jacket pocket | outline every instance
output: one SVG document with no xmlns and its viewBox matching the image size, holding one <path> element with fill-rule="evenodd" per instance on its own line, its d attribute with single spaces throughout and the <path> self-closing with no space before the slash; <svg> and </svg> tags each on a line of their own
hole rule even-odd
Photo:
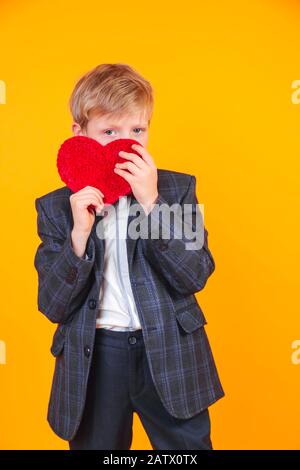
<svg viewBox="0 0 300 470">
<path fill-rule="evenodd" d="M 191 333 L 201 327 L 205 325 L 207 322 L 202 310 L 198 304 L 193 302 L 189 305 L 175 310 L 175 316 L 177 321 L 186 333 Z"/>
<path fill-rule="evenodd" d="M 59 355 L 62 351 L 64 346 L 65 340 L 65 330 L 64 325 L 59 325 L 59 326 L 55 332 L 53 338 L 52 344 L 50 350 L 53 356 L 55 357 Z"/>
</svg>

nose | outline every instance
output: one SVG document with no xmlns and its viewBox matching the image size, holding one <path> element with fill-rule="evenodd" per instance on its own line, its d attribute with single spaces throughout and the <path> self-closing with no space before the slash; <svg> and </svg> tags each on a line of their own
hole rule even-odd
<svg viewBox="0 0 300 470">
<path fill-rule="evenodd" d="M 130 133 L 124 133 L 123 135 L 121 134 L 120 138 L 123 139 L 129 139 L 132 137 L 128 134 Z"/>
</svg>

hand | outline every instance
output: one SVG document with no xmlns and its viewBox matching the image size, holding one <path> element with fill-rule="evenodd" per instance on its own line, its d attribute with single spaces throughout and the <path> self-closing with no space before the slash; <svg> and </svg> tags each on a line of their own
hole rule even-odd
<svg viewBox="0 0 300 470">
<path fill-rule="evenodd" d="M 95 220 L 95 215 L 94 211 L 90 211 L 87 207 L 91 204 L 95 206 L 98 214 L 104 207 L 103 198 L 104 196 L 102 192 L 96 188 L 89 186 L 87 186 L 70 196 L 70 201 L 74 222 L 71 236 L 73 249 L 77 256 L 83 256 L 88 238 Z"/>
<path fill-rule="evenodd" d="M 114 171 L 125 179 L 130 185 L 134 195 L 137 200 L 143 207 L 146 213 L 148 214 L 152 208 L 155 201 L 158 196 L 157 181 L 157 169 L 152 157 L 144 147 L 134 143 L 131 147 L 141 155 L 141 157 L 135 154 L 122 151 L 118 152 L 120 156 L 128 160 L 127 162 L 117 163 L 115 166 Z"/>
</svg>

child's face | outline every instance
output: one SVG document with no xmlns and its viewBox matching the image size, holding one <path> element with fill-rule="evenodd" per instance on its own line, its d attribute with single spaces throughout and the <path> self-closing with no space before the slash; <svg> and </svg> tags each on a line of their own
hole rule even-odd
<svg viewBox="0 0 300 470">
<path fill-rule="evenodd" d="M 144 112 L 137 112 L 125 114 L 120 118 L 115 117 L 112 115 L 106 115 L 100 116 L 92 115 L 87 124 L 86 129 L 82 130 L 78 123 L 73 123 L 72 128 L 74 135 L 84 135 L 92 138 L 99 142 L 100 144 L 105 145 L 114 140 L 123 138 L 124 139 L 134 139 L 142 144 L 146 149 L 148 141 L 148 122 Z"/>
</svg>

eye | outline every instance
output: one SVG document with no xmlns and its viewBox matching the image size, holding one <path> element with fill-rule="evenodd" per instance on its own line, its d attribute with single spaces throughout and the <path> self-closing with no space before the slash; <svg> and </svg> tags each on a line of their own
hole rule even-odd
<svg viewBox="0 0 300 470">
<path fill-rule="evenodd" d="M 145 128 L 136 128 L 133 130 L 138 130 L 145 131 Z M 141 132 L 137 133 L 140 134 L 140 133 Z"/>
<path fill-rule="evenodd" d="M 104 131 L 104 133 L 111 132 L 113 131 L 111 129 L 107 129 L 109 130 Z M 108 134 L 106 135 L 110 135 L 112 134 Z"/>
</svg>

